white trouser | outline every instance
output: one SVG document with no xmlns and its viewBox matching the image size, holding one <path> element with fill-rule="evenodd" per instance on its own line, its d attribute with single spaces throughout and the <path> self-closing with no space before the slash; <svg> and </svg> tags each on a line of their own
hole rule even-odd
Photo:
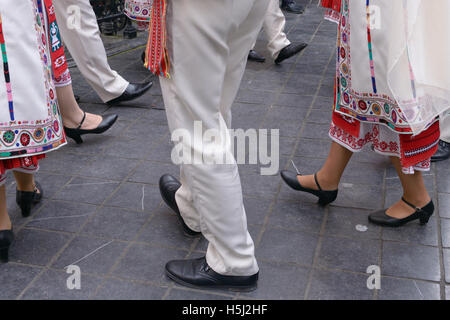
<svg viewBox="0 0 450 320">
<path fill-rule="evenodd" d="M 174 0 L 169 2 L 167 18 L 168 44 L 171 61 L 171 79 L 160 78 L 166 111 L 170 130 L 184 129 L 192 138 L 194 134 L 194 121 L 201 121 L 204 131 L 210 129 L 219 131 L 223 134 L 227 134 L 231 123 L 231 106 L 236 96 L 245 69 L 248 52 L 260 29 L 267 6 L 268 0 L 223 0 L 217 1 L 191 0 Z M 202 232 L 209 243 L 206 256 L 207 262 L 213 270 L 224 275 L 252 275 L 259 271 L 254 254 L 254 244 L 248 232 L 240 179 L 236 162 L 230 164 L 183 164 L 181 168 L 181 177 L 182 187 L 176 192 L 176 200 L 184 220 L 191 229 Z M 220 142 L 216 141 L 211 144 L 234 160 L 231 148 L 224 148 Z M 188 144 L 189 149 L 194 151 L 194 145 Z M 211 160 L 208 155 L 204 155 L 207 161 Z"/>
<path fill-rule="evenodd" d="M 268 42 L 267 47 L 272 58 L 275 59 L 277 58 L 280 51 L 291 43 L 288 39 L 284 31 L 285 27 L 286 20 L 284 14 L 280 8 L 278 0 L 269 0 L 269 5 L 266 13 L 264 18 L 263 27 Z"/>
<path fill-rule="evenodd" d="M 89 0 L 53 0 L 58 23 L 64 43 L 77 65 L 81 73 L 104 102 L 111 100 L 120 96 L 125 90 L 129 83 L 124 79 L 115 71 L 111 69 L 108 63 L 106 52 L 100 34 L 95 14 Z M 74 15 L 76 11 L 70 11 L 71 7 L 75 6 L 79 8 L 81 13 L 80 28 L 73 27 Z"/>
<path fill-rule="evenodd" d="M 440 119 L 440 128 L 441 134 L 440 139 L 448 143 L 450 143 L 450 111 L 448 111 L 446 115 L 447 116 L 441 116 Z"/>
</svg>

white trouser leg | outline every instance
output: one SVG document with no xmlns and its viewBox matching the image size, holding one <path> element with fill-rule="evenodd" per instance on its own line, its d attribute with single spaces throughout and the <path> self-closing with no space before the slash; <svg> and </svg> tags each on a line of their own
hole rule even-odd
<svg viewBox="0 0 450 320">
<path fill-rule="evenodd" d="M 291 43 L 288 39 L 284 31 L 285 27 L 286 20 L 284 15 L 282 11 L 279 6 L 279 0 L 269 0 L 269 4 L 267 12 L 264 19 L 263 29 L 264 29 L 266 36 L 268 42 L 267 47 L 273 59 L 277 58 L 280 51 Z"/>
<path fill-rule="evenodd" d="M 440 121 L 440 127 L 441 135 L 440 139 L 448 143 L 450 143 L 450 112 L 448 112 L 446 116 L 441 116 Z"/>
<path fill-rule="evenodd" d="M 245 67 L 245 62 L 251 45 L 255 40 L 262 23 L 268 0 L 226 0 L 209 2 L 206 6 L 204 0 L 175 0 L 170 2 L 167 19 L 169 49 L 172 65 L 170 80 L 161 78 L 161 84 L 170 130 L 184 129 L 192 138 L 194 134 L 194 121 L 201 121 L 203 130 L 214 129 L 226 134 L 231 121 L 231 105 L 236 95 Z M 254 245 L 248 231 L 240 181 L 237 166 L 233 161 L 231 164 L 182 164 L 182 180 L 183 186 L 176 194 L 177 203 L 186 222 L 193 229 L 200 230 L 209 242 L 206 258 L 212 269 L 221 274 L 228 275 L 252 275 L 259 271 L 254 254 Z M 234 160 L 231 148 L 224 148 L 219 140 L 210 143 Z M 194 145 L 188 145 L 193 151 L 200 152 Z"/>
<path fill-rule="evenodd" d="M 129 82 L 122 78 L 117 72 L 112 70 L 108 64 L 106 52 L 101 38 L 95 14 L 89 0 L 54 0 L 53 2 L 58 23 L 65 46 L 69 50 L 81 73 L 104 102 L 111 100 L 120 96 L 128 86 Z M 77 6 L 80 10 L 81 15 L 80 28 L 74 28 L 68 25 L 71 22 L 70 15 L 74 13 L 68 11 L 70 6 Z"/>
</svg>

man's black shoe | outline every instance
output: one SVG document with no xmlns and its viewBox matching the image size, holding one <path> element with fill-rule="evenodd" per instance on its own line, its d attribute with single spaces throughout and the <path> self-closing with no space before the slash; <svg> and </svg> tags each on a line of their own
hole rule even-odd
<svg viewBox="0 0 450 320">
<path fill-rule="evenodd" d="M 262 63 L 265 62 L 265 58 L 259 54 L 259 53 L 254 50 L 251 50 L 249 51 L 248 60 Z"/>
<path fill-rule="evenodd" d="M 450 158 L 450 143 L 448 143 L 440 139 L 438 149 L 435 154 L 431 157 L 431 161 L 434 162 L 445 160 L 449 158 Z"/>
<path fill-rule="evenodd" d="M 132 100 L 142 95 L 148 90 L 150 89 L 153 84 L 152 81 L 140 84 L 134 83 L 130 83 L 122 94 L 122 95 L 114 99 L 107 102 L 107 104 L 111 105 L 114 104 L 121 102 Z"/>
<path fill-rule="evenodd" d="M 207 263 L 205 257 L 188 260 L 179 260 L 171 261 L 166 264 L 166 273 L 169 278 L 182 285 L 189 287 L 201 289 L 226 289 L 236 291 L 253 291 L 257 288 L 258 273 L 250 276 L 227 276 L 216 273 Z"/>
<path fill-rule="evenodd" d="M 297 45 L 290 44 L 281 50 L 278 56 L 275 60 L 275 64 L 279 64 L 283 61 L 297 54 L 307 47 L 307 43 L 301 43 L 299 44 L 295 44 Z"/>
<path fill-rule="evenodd" d="M 197 232 L 189 228 L 184 221 L 182 217 L 176 202 L 175 194 L 177 190 L 181 187 L 181 183 L 174 177 L 168 174 L 164 174 L 159 181 L 159 186 L 161 195 L 165 203 L 175 212 L 181 223 L 183 227 L 185 233 L 189 236 L 197 236 L 201 234 L 200 232 Z"/>
<path fill-rule="evenodd" d="M 303 6 L 298 4 L 293 0 L 283 0 L 281 5 L 281 9 L 285 10 L 288 12 L 299 14 L 303 13 L 304 12 L 304 8 Z"/>
</svg>

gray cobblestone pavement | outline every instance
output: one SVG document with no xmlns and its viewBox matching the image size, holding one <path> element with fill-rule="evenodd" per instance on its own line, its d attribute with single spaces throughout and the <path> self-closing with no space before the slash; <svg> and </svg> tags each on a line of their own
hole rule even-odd
<svg viewBox="0 0 450 320">
<path fill-rule="evenodd" d="M 367 216 L 370 211 L 388 206 L 400 197 L 400 183 L 387 159 L 372 153 L 356 154 L 344 175 L 337 201 L 329 207 L 319 208 L 313 196 L 290 191 L 278 176 L 259 176 L 257 165 L 240 165 L 240 171 L 250 232 L 256 244 L 256 253 L 261 269 L 258 289 L 250 294 L 193 290 L 175 285 L 164 276 L 164 264 L 171 259 L 203 256 L 207 244 L 204 239 L 191 239 L 184 237 L 174 214 L 162 203 L 157 185 L 161 173 L 179 174 L 177 167 L 170 162 L 171 144 L 158 79 L 150 92 L 135 101 L 111 107 L 104 105 L 83 79 L 76 68 L 71 68 L 75 90 L 81 97 L 81 105 L 87 111 L 99 113 L 119 113 L 119 120 L 111 130 L 100 136 L 87 136 L 82 146 L 71 143 L 43 160 L 37 177 L 45 191 L 45 198 L 29 219 L 21 218 L 15 203 L 13 179 L 8 182 L 8 208 L 13 221 L 17 240 L 11 250 L 11 263 L 0 265 L 0 298 L 5 299 L 441 299 L 450 298 L 450 161 L 434 164 L 431 171 L 425 175 L 426 184 L 438 206 L 434 216 L 425 228 L 413 223 L 399 229 L 383 229 L 367 223 Z M 330 142 L 327 135 L 333 99 L 335 24 L 322 20 L 322 11 L 312 2 L 303 15 L 286 14 L 288 35 L 292 42 L 303 41 L 310 44 L 300 55 L 277 66 L 268 58 L 264 64 L 249 62 L 233 111 L 235 128 L 280 128 L 280 169 L 288 168 L 292 159 L 302 173 L 311 173 L 318 169 L 326 156 Z M 141 47 L 110 56 L 111 66 L 128 79 L 134 81 L 146 80 L 153 77 L 140 63 Z M 65 266 L 76 263 L 82 271 L 80 290 L 67 290 Z M 367 289 L 367 268 L 371 265 L 381 266 L 381 290 Z M 263 32 L 257 42 L 257 50 L 268 57 Z M 366 231 L 357 231 L 357 224 L 369 227 Z"/>
</svg>

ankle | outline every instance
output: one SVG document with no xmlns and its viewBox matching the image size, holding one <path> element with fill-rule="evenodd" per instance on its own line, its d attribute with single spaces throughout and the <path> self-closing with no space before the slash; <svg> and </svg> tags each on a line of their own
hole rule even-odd
<svg viewBox="0 0 450 320">
<path fill-rule="evenodd" d="M 403 199 L 405 199 L 405 200 L 419 208 L 421 208 L 425 206 L 431 201 L 431 197 L 426 193 L 425 194 L 415 195 L 403 194 Z"/>
<path fill-rule="evenodd" d="M 320 170 L 316 173 L 317 175 L 317 179 L 319 183 L 321 188 L 324 190 L 334 190 L 338 189 L 339 184 L 340 180 L 333 177 L 329 177 L 331 176 L 326 174 L 321 170 Z"/>
<path fill-rule="evenodd" d="M 30 184 L 17 184 L 17 189 L 18 191 L 31 192 L 35 191 L 36 187 L 34 182 Z"/>
<path fill-rule="evenodd" d="M 1 215 L 5 217 L 4 218 L 0 218 L 0 231 L 7 230 L 11 230 L 12 228 L 11 220 L 10 219 L 8 215 L 9 214 L 3 214 Z"/>
</svg>

